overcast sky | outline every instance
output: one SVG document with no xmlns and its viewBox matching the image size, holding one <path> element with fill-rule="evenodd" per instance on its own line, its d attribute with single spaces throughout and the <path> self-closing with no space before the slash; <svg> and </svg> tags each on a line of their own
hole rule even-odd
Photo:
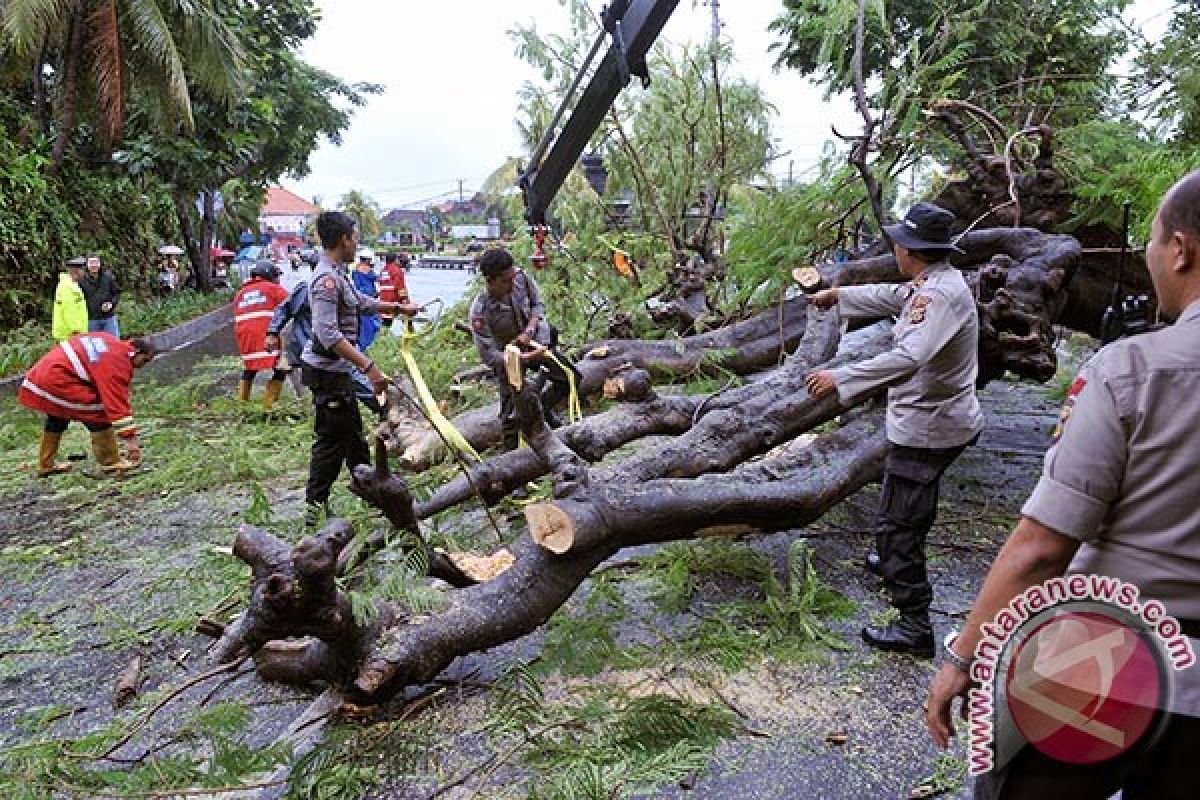
<svg viewBox="0 0 1200 800">
<path fill-rule="evenodd" d="M 459 180 L 468 195 L 509 156 L 522 155 L 515 125 L 518 89 L 524 81 L 538 76 L 517 57 L 509 29 L 534 20 L 543 31 L 565 31 L 566 19 L 557 0 L 405 0 L 324 0 L 318 33 L 303 48 L 304 59 L 350 82 L 367 81 L 384 85 L 385 91 L 356 112 L 339 148 L 325 142 L 311 158 L 312 173 L 302 181 L 284 180 L 284 185 L 311 199 L 318 195 L 329 208 L 349 189 L 362 190 L 385 208 L 420 207 L 458 195 Z M 798 177 L 814 163 L 835 124 L 842 131 L 855 130 L 856 118 L 848 98 L 824 104 L 819 91 L 793 71 L 774 72 L 769 46 L 776 39 L 766 28 L 782 7 L 780 0 L 722 0 L 719 7 L 725 37 L 732 42 L 735 58 L 733 72 L 758 83 L 778 110 L 773 129 L 778 151 L 788 153 L 770 167 L 773 174 L 786 177 L 791 160 Z M 705 42 L 712 26 L 709 3 L 681 0 L 661 37 L 675 44 Z M 1150 28 L 1161 28 L 1168 17 L 1171 0 L 1134 0 L 1131 17 Z M 604 0 L 592 0 L 592 6 L 599 11 Z"/>
</svg>

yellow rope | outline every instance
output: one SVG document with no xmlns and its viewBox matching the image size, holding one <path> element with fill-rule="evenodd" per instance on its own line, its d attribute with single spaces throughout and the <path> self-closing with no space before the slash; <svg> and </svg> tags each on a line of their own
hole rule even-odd
<svg viewBox="0 0 1200 800">
<path fill-rule="evenodd" d="M 413 327 L 411 317 L 404 320 L 404 331 L 401 337 L 402 341 L 401 355 L 418 397 L 427 415 L 444 438 L 448 442 L 465 457 L 473 458 L 477 461 L 482 461 L 481 457 L 467 440 L 443 414 L 432 395 L 413 356 L 411 348 L 412 343 L 418 336 Z"/>
<path fill-rule="evenodd" d="M 569 392 L 567 408 L 569 423 L 578 423 L 583 417 L 581 405 L 576 384 L 574 371 L 566 366 L 554 354 L 548 347 L 544 354 L 565 373 L 568 381 Z"/>
</svg>

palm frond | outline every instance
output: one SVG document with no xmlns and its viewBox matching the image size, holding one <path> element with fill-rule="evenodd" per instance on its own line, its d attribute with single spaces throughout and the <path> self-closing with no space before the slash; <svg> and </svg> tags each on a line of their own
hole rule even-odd
<svg viewBox="0 0 1200 800">
<path fill-rule="evenodd" d="M 161 78 L 167 92 L 165 99 L 179 111 L 188 130 L 194 129 L 194 120 L 191 107 L 191 100 L 182 58 L 173 34 L 156 0 L 126 0 L 125 7 L 133 38 L 129 45 L 139 50 Z"/>
<path fill-rule="evenodd" d="M 81 6 L 80 0 L 8 0 L 0 5 L 0 39 L 6 40 L 9 47 L 17 56 L 24 56 L 36 51 L 51 32 L 65 29 L 67 21 Z"/>
<path fill-rule="evenodd" d="M 246 54 L 240 39 L 226 23 L 210 2 L 196 2 L 192 0 L 160 0 L 166 18 L 176 33 L 176 43 L 185 58 L 189 78 L 215 100 L 231 105 L 244 95 Z"/>
</svg>

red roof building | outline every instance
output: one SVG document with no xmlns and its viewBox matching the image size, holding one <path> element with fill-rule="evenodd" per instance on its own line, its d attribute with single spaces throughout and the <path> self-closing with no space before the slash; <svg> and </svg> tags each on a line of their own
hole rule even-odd
<svg viewBox="0 0 1200 800">
<path fill-rule="evenodd" d="M 289 247 L 298 247 L 304 244 L 304 232 L 321 210 L 319 206 L 281 187 L 273 186 L 267 189 L 265 200 L 259 216 L 259 231 L 269 235 L 277 257 L 282 256 Z"/>
</svg>

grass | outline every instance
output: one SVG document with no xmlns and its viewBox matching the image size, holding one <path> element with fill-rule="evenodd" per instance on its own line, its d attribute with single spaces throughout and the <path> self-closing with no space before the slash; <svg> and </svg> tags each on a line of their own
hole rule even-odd
<svg viewBox="0 0 1200 800">
<path fill-rule="evenodd" d="M 162 331 L 230 303 L 232 290 L 218 290 L 207 294 L 185 288 L 165 298 L 135 298 L 126 296 L 119 305 L 117 316 L 123 337 L 146 335 Z M 26 370 L 55 345 L 47 321 L 31 321 L 16 329 L 0 332 L 0 377 L 17 374 Z"/>
</svg>

